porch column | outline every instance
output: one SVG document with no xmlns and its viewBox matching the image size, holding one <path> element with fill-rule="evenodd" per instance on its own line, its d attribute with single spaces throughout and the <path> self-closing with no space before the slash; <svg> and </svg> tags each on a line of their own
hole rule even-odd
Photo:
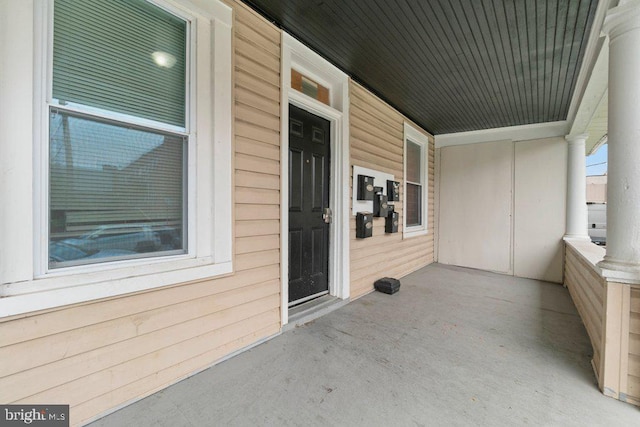
<svg viewBox="0 0 640 427">
<path fill-rule="evenodd" d="M 599 264 L 607 280 L 625 283 L 640 283 L 640 0 L 623 0 L 619 6 L 609 11 L 602 29 L 609 35 L 608 130 L 607 237 L 606 257 Z"/>
<path fill-rule="evenodd" d="M 581 134 L 579 135 L 568 135 L 564 138 L 568 141 L 567 199 L 566 214 L 566 224 L 565 239 L 577 239 L 588 240 L 587 221 L 586 186 L 586 168 L 585 145 L 588 134 Z"/>
</svg>

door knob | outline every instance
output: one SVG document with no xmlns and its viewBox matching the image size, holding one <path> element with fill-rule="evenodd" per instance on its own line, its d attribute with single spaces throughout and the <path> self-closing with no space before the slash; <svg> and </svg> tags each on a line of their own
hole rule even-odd
<svg viewBox="0 0 640 427">
<path fill-rule="evenodd" d="M 325 208 L 322 217 L 325 223 L 330 224 L 332 221 L 332 212 L 330 208 Z"/>
</svg>

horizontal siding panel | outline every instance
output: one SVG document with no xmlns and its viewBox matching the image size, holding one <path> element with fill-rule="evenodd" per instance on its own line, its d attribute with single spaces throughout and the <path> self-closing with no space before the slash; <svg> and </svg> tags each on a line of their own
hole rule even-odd
<svg viewBox="0 0 640 427">
<path fill-rule="evenodd" d="M 354 140 L 358 141 L 357 144 L 366 143 L 373 147 L 377 147 L 402 157 L 403 155 L 403 146 L 399 144 L 399 141 L 380 133 L 370 133 L 374 130 L 369 126 L 362 128 L 359 127 L 356 120 L 356 123 L 352 123 L 350 139 L 352 144 Z"/>
<path fill-rule="evenodd" d="M 238 221 L 247 220 L 279 220 L 280 216 L 280 210 L 279 206 L 269 205 L 238 204 L 236 207 L 236 218 Z"/>
<path fill-rule="evenodd" d="M 235 69 L 238 74 L 242 74 L 243 73 L 251 76 L 255 79 L 266 83 L 272 86 L 278 87 L 280 82 L 280 77 L 279 70 L 273 69 L 256 62 L 250 57 L 245 57 L 239 54 L 236 58 Z M 239 98 L 237 95 L 236 97 L 237 101 Z"/>
<path fill-rule="evenodd" d="M 235 158 L 236 168 L 237 170 L 241 170 L 266 174 L 279 175 L 280 171 L 280 165 L 279 161 L 271 160 L 249 155 L 238 153 Z"/>
<path fill-rule="evenodd" d="M 275 205 L 279 207 L 280 195 L 280 191 L 269 189 L 263 189 L 244 187 L 236 187 L 235 199 L 236 203 L 241 204 Z"/>
<path fill-rule="evenodd" d="M 235 183 L 236 187 L 245 187 L 263 189 L 268 189 L 279 190 L 280 184 L 280 176 L 278 175 L 258 173 L 250 171 L 236 170 L 235 175 Z"/>
<path fill-rule="evenodd" d="M 256 93 L 260 93 L 267 98 L 279 101 L 280 97 L 280 91 L 279 86 L 272 85 L 249 74 L 242 72 L 235 72 L 235 81 L 236 87 L 241 87 Z M 248 122 L 253 123 L 249 120 L 243 119 Z"/>
<path fill-rule="evenodd" d="M 241 36 L 235 38 L 236 55 L 236 62 L 239 56 L 243 56 L 247 58 L 251 58 L 256 62 L 266 68 L 274 71 L 278 73 L 280 69 L 280 60 L 279 56 L 268 52 L 252 42 Z M 275 83 L 277 87 L 278 82 Z"/>
<path fill-rule="evenodd" d="M 402 165 L 404 160 L 401 147 L 398 152 L 394 152 L 394 150 L 390 150 L 391 146 L 384 146 L 384 143 L 377 145 L 372 144 L 373 139 L 365 140 L 351 136 L 351 142 L 354 147 L 358 147 L 358 149 L 386 158 Z"/>
<path fill-rule="evenodd" d="M 266 251 L 242 254 L 236 255 L 236 267 L 239 271 L 279 264 L 280 260 L 280 252 L 277 248 L 276 250 L 270 250 Z M 278 290 L 279 292 L 279 285 Z"/>
<path fill-rule="evenodd" d="M 131 383 L 134 379 L 152 375 L 160 370 L 168 368 L 184 360 L 184 354 L 198 355 L 214 349 L 234 340 L 250 331 L 258 330 L 267 324 L 274 324 L 279 318 L 279 309 L 275 309 L 233 324 L 226 328 L 213 330 L 193 338 L 186 339 L 178 345 L 173 345 L 144 355 L 73 381 L 28 397 L 27 401 L 19 400 L 15 403 L 44 404 L 54 402 L 59 402 L 62 396 L 66 403 L 74 406 Z"/>
<path fill-rule="evenodd" d="M 280 134 L 279 129 L 274 130 L 272 129 L 266 129 L 253 123 L 238 121 L 236 121 L 235 127 L 236 137 L 242 137 L 247 139 L 269 144 L 279 147 L 280 143 Z"/>
<path fill-rule="evenodd" d="M 603 313 L 602 308 L 591 303 L 588 297 L 588 293 L 585 289 L 578 286 L 568 285 L 575 304 L 591 339 L 593 347 L 600 350 L 603 324 L 602 319 Z M 573 283 L 575 283 L 576 278 L 579 277 L 572 267 L 567 267 L 567 278 Z"/>
<path fill-rule="evenodd" d="M 236 101 L 243 104 L 250 105 L 268 114 L 279 116 L 280 112 L 280 103 L 273 99 L 265 97 L 248 89 L 241 87 L 236 87 L 235 91 Z"/>
<path fill-rule="evenodd" d="M 351 120 L 353 121 L 354 125 L 362 129 L 370 129 L 370 132 L 380 133 L 391 138 L 402 140 L 403 136 L 403 130 L 395 128 L 384 122 L 377 121 L 375 117 L 365 110 L 352 109 L 350 112 L 351 114 Z"/>
<path fill-rule="evenodd" d="M 628 379 L 627 386 L 628 387 L 627 394 L 629 396 L 636 399 L 640 399 L 640 376 L 628 375 Z"/>
<path fill-rule="evenodd" d="M 381 155 L 373 154 L 369 150 L 363 149 L 354 145 L 351 148 L 351 155 L 353 160 L 362 162 L 369 165 L 368 168 L 379 170 L 383 169 L 393 174 L 394 178 L 398 176 L 402 176 L 402 168 L 399 162 L 385 157 Z"/>
<path fill-rule="evenodd" d="M 604 280 L 595 270 L 593 266 L 584 259 L 573 247 L 566 245 L 565 275 L 565 283 L 589 335 L 593 350 L 593 362 L 596 370 L 596 374 L 600 376 L 601 351 L 602 341 L 604 308 L 603 304 L 604 294 Z"/>
<path fill-rule="evenodd" d="M 0 336 L 1 343 L 0 354 L 1 360 L 12 358 L 16 354 L 2 353 L 4 347 L 19 343 L 38 339 L 44 337 L 49 337 L 53 343 L 56 339 L 55 335 L 68 331 L 124 317 L 132 316 L 128 321 L 137 322 L 135 315 L 154 309 L 164 307 L 170 307 L 183 302 L 189 302 L 244 286 L 248 286 L 279 277 L 279 267 L 271 266 L 262 269 L 245 272 L 219 280 L 210 280 L 161 289 L 154 291 L 101 302 L 97 302 L 15 320 L 3 325 L 3 332 Z M 100 335 L 83 337 L 87 339 L 106 339 L 104 331 Z M 28 352 L 37 352 L 40 347 L 34 346 Z M 43 342 L 46 349 L 51 346 Z M 98 345 L 97 341 L 89 345 Z M 81 342 L 74 341 L 75 345 Z"/>
<path fill-rule="evenodd" d="M 634 376 L 640 378 L 640 355 L 632 354 L 631 353 L 629 357 L 628 370 L 628 375 Z M 640 395 L 636 397 L 640 398 Z"/>
<path fill-rule="evenodd" d="M 638 313 L 640 313 L 640 289 L 635 288 L 631 288 L 631 312 Z"/>
<path fill-rule="evenodd" d="M 236 240 L 236 254 L 244 254 L 263 251 L 265 250 L 280 249 L 280 239 L 279 235 L 269 235 L 267 236 L 254 236 L 238 238 Z"/>
<path fill-rule="evenodd" d="M 258 236 L 269 235 L 279 235 L 280 229 L 280 224 L 279 220 L 254 220 L 252 221 L 236 221 L 236 237 Z"/>
<path fill-rule="evenodd" d="M 632 333 L 630 333 L 629 338 L 629 353 L 632 355 L 640 355 L 640 334 Z"/>
<path fill-rule="evenodd" d="M 174 383 L 178 379 L 183 378 L 212 364 L 227 355 L 242 349 L 260 340 L 278 334 L 280 327 L 280 322 L 274 322 L 261 328 L 211 350 L 185 360 L 179 363 L 132 382 L 123 387 L 112 390 L 96 398 L 91 399 L 71 408 L 71 418 L 72 424 L 85 422 L 97 414 L 102 413 L 122 403 L 122 396 L 145 397 Z"/>
<path fill-rule="evenodd" d="M 182 322 L 165 328 L 131 336 L 136 340 L 126 339 L 113 344 L 75 355 L 0 379 L 0 400 L 4 402 L 23 399 L 38 393 L 40 390 L 52 388 L 91 374 L 104 368 L 120 364 L 148 353 L 205 333 L 214 325 L 219 329 L 275 308 L 279 307 L 279 294 L 272 291 L 278 288 L 278 280 L 268 283 L 268 295 L 240 305 L 213 312 L 201 316 L 198 307 L 193 307 L 194 314 L 180 318 L 180 312 L 163 314 L 175 320 L 179 318 Z M 156 313 L 150 312 L 148 316 L 153 317 Z"/>
<path fill-rule="evenodd" d="M 0 349 L 0 355 L 3 361 L 0 367 L 0 378 L 46 364 L 54 362 L 98 348 L 133 338 L 140 335 L 168 328 L 177 322 L 177 319 L 191 320 L 218 311 L 231 309 L 235 306 L 279 292 L 276 278 L 268 281 L 227 291 L 223 293 L 201 297 L 197 299 L 141 312 L 131 317 L 127 316 L 37 339 L 30 340 Z M 11 357 L 16 354 L 24 354 L 21 358 Z M 46 352 L 38 351 L 46 347 Z"/>
<path fill-rule="evenodd" d="M 259 44 L 257 41 L 263 38 L 278 46 L 280 45 L 281 33 L 279 29 L 269 22 L 256 12 L 238 1 L 229 0 L 228 2 L 233 4 L 236 15 L 236 31 L 241 34 L 246 38 L 253 41 L 254 43 Z M 248 34 L 241 29 L 246 28 L 254 30 L 252 35 Z M 280 51 L 279 49 L 273 52 L 276 55 L 280 56 Z"/>
<path fill-rule="evenodd" d="M 355 107 L 371 112 L 371 114 L 375 116 L 377 120 L 387 122 L 390 126 L 399 128 L 402 132 L 404 117 L 398 112 L 389 106 L 377 97 L 362 87 L 356 84 L 350 85 L 352 104 Z"/>
<path fill-rule="evenodd" d="M 241 137 L 237 137 L 235 142 L 236 152 L 266 159 L 278 161 L 280 160 L 280 151 L 279 147 L 270 144 L 248 139 Z"/>
<path fill-rule="evenodd" d="M 401 237 L 393 240 L 389 240 L 383 244 L 370 245 L 368 241 L 372 238 L 364 239 L 356 239 L 355 243 L 359 244 L 354 248 L 358 250 L 352 252 L 351 257 L 351 263 L 373 256 L 383 254 L 388 254 L 396 248 L 396 246 L 417 251 L 430 250 L 430 246 L 433 242 L 433 238 L 428 236 L 411 238 L 403 241 Z"/>
<path fill-rule="evenodd" d="M 279 131 L 280 123 L 279 116 L 268 114 L 253 107 L 252 106 L 240 103 L 236 103 L 236 119 L 239 120 L 252 123 L 259 126 L 276 131 Z"/>
<path fill-rule="evenodd" d="M 573 283 L 573 287 L 578 294 L 582 305 L 587 311 L 587 313 L 590 317 L 593 316 L 597 324 L 602 324 L 604 307 L 598 302 L 591 289 L 586 286 L 577 286 L 578 283 L 585 283 L 584 276 L 581 275 L 580 270 L 576 269 L 574 265 L 568 264 L 566 268 L 569 274 L 574 278 Z"/>
<path fill-rule="evenodd" d="M 273 27 L 267 23 L 257 23 L 257 20 L 253 25 L 246 22 L 237 21 L 236 24 L 235 29 L 237 36 L 249 41 L 264 51 L 269 53 L 279 58 L 280 54 L 280 31 L 273 31 Z M 265 30 L 263 29 L 267 26 L 271 31 Z"/>
<path fill-rule="evenodd" d="M 402 266 L 405 262 L 409 262 L 413 259 L 421 259 L 426 263 L 433 254 L 432 252 L 426 250 L 419 256 L 410 256 L 416 253 L 414 248 L 395 247 L 394 249 L 390 249 L 387 253 L 383 253 L 376 257 L 377 261 L 374 267 L 365 259 L 356 260 L 352 262 L 351 273 L 351 278 L 357 280 L 362 277 L 368 276 L 374 272 L 385 275 L 385 271 L 387 271 L 394 267 Z M 394 257 L 389 257 L 389 253 L 393 253 Z"/>
</svg>

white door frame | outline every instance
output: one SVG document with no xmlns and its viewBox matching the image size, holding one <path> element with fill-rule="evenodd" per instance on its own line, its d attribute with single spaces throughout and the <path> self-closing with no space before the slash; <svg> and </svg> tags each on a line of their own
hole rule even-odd
<svg viewBox="0 0 640 427">
<path fill-rule="evenodd" d="M 329 265 L 329 294 L 342 299 L 348 299 L 350 294 L 349 243 L 349 111 L 348 76 L 292 37 L 283 31 L 282 35 L 281 86 L 281 207 L 280 211 L 281 239 L 280 249 L 281 259 L 281 322 L 283 326 L 288 323 L 289 246 L 288 240 L 289 222 L 289 103 L 329 121 L 331 130 L 330 139 L 330 192 L 329 205 L 333 214 L 333 220 L 330 228 Z M 320 102 L 291 88 L 291 71 L 292 67 L 330 90 L 330 106 Z"/>
</svg>

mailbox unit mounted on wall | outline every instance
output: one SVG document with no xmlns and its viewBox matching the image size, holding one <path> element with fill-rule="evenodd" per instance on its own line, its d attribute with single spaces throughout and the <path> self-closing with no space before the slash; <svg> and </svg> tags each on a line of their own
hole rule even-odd
<svg viewBox="0 0 640 427">
<path fill-rule="evenodd" d="M 374 196 L 374 177 L 369 176 L 365 175 L 358 175 L 358 192 L 357 196 L 358 200 L 373 200 Z"/>
<path fill-rule="evenodd" d="M 398 213 L 392 210 L 393 211 L 389 211 L 385 219 L 385 233 L 397 233 L 398 231 L 398 224 L 399 218 Z"/>
<path fill-rule="evenodd" d="M 372 236 L 373 226 L 373 217 L 372 213 L 368 212 L 358 212 L 356 216 L 356 238 L 366 238 Z"/>
<path fill-rule="evenodd" d="M 374 187 L 373 208 L 373 213 L 375 217 L 386 217 L 389 207 L 388 203 L 387 196 L 383 194 L 383 187 Z"/>
<path fill-rule="evenodd" d="M 387 180 L 387 193 L 388 201 L 391 202 L 399 201 L 400 200 L 399 195 L 399 182 L 390 180 Z"/>
</svg>

